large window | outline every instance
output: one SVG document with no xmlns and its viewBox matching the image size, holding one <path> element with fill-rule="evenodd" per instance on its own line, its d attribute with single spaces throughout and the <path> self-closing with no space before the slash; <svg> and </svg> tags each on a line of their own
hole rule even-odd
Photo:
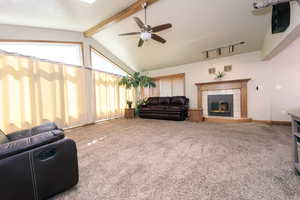
<svg viewBox="0 0 300 200">
<path fill-rule="evenodd" d="M 99 71 L 106 72 L 113 74 L 124 76 L 128 75 L 127 74 L 125 71 L 120 68 L 115 64 L 111 61 L 105 57 L 99 52 L 93 48 L 91 48 L 91 56 L 92 68 Z"/>
<path fill-rule="evenodd" d="M 32 41 L 28 42 L 15 42 L 11 41 L 7 42 L 0 42 L 0 49 L 9 52 L 16 53 L 29 56 L 33 56 L 41 59 L 45 59 L 53 61 L 60 62 L 67 64 L 76 65 L 83 65 L 82 58 L 82 43 L 78 42 L 63 43 L 55 42 L 36 42 Z"/>
<path fill-rule="evenodd" d="M 93 73 L 96 103 L 95 105 L 96 111 L 96 120 L 105 120 L 115 118 L 122 116 L 126 107 L 126 101 L 128 100 L 133 101 L 134 97 L 134 89 L 127 89 L 123 86 L 119 86 L 119 82 L 123 75 L 124 76 L 128 74 L 119 67 L 96 50 L 90 47 L 91 51 L 91 57 Z"/>
<path fill-rule="evenodd" d="M 156 84 L 156 88 L 144 88 L 143 93 L 144 98 L 155 96 L 159 96 L 163 97 L 168 96 L 185 96 L 185 74 L 174 74 L 176 75 L 172 75 L 166 76 L 153 78 Z"/>
<path fill-rule="evenodd" d="M 55 122 L 61 127 L 71 127 L 80 124 L 84 124 L 85 120 L 84 77 L 84 69 L 80 67 L 74 67 L 63 64 L 51 62 L 47 62 L 32 58 L 2 53 L 0 52 L 0 125 L 0 129 L 8 133 L 14 131 L 27 128 L 47 122 Z"/>
</svg>

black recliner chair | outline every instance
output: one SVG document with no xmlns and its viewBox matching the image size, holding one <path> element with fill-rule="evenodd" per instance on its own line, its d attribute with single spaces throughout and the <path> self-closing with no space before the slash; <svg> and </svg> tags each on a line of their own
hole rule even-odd
<svg viewBox="0 0 300 200">
<path fill-rule="evenodd" d="M 0 200 L 17 200 L 22 199 L 31 200 L 37 200 L 46 199 L 54 195 L 70 188 L 78 183 L 78 170 L 77 151 L 75 142 L 72 140 L 64 137 L 64 132 L 53 123 L 49 123 L 34 128 L 20 131 L 4 136 L 2 134 L 2 144 L 0 144 Z M 3 142 L 3 136 L 8 138 L 4 138 L 7 142 Z"/>
</svg>

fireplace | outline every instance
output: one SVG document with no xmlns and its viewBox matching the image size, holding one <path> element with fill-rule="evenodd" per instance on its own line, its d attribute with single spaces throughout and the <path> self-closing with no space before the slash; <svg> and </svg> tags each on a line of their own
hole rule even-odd
<svg viewBox="0 0 300 200">
<path fill-rule="evenodd" d="M 208 95 L 208 115 L 211 116 L 218 116 L 229 117 L 233 117 L 234 112 L 233 111 L 233 94 L 229 94 L 223 95 Z"/>
<path fill-rule="evenodd" d="M 198 100 L 198 108 L 203 110 L 203 115 L 206 120 L 223 122 L 225 121 L 232 122 L 236 121 L 237 122 L 248 122 L 251 120 L 248 116 L 248 110 L 247 83 L 252 79 L 240 79 L 236 80 L 230 80 L 218 81 L 210 82 L 196 83 L 197 88 Z M 225 95 L 220 99 L 214 99 L 216 97 L 209 97 L 212 98 L 210 104 L 208 101 L 208 95 Z M 227 99 L 221 99 L 228 95 L 234 95 L 232 100 L 232 96 Z M 211 103 L 214 102 L 214 104 Z M 210 107 L 213 106 L 213 108 Z"/>
</svg>

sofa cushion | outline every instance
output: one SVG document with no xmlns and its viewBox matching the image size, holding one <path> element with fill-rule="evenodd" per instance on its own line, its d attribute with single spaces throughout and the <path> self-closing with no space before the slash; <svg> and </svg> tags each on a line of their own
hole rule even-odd
<svg viewBox="0 0 300 200">
<path fill-rule="evenodd" d="M 7 137 L 3 131 L 1 129 L 0 131 L 0 144 L 3 144 L 9 142 L 8 138 Z"/>
<path fill-rule="evenodd" d="M 148 99 L 146 104 L 149 105 L 158 105 L 159 103 L 159 97 L 152 97 L 148 98 Z"/>
<path fill-rule="evenodd" d="M 171 98 L 169 97 L 160 97 L 159 100 L 159 104 L 162 105 L 169 105 L 170 103 Z"/>
<path fill-rule="evenodd" d="M 158 105 L 152 105 L 154 106 L 149 106 L 141 108 L 141 111 L 163 111 L 168 109 L 168 106 Z"/>
<path fill-rule="evenodd" d="M 183 111 L 186 109 L 184 107 L 180 106 L 169 106 L 168 109 L 170 111 Z"/>
<path fill-rule="evenodd" d="M 171 100 L 171 104 L 174 105 L 185 105 L 186 103 L 186 97 L 182 96 L 177 96 L 179 97 L 172 97 Z"/>
</svg>

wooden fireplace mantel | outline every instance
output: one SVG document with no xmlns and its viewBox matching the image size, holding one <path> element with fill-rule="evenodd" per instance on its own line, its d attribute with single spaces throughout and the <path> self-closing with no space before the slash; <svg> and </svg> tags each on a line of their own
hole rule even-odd
<svg viewBox="0 0 300 200">
<path fill-rule="evenodd" d="M 203 91 L 220 90 L 240 89 L 241 101 L 241 117 L 243 118 L 247 118 L 248 116 L 247 103 L 247 83 L 252 79 L 240 79 L 236 80 L 218 81 L 211 82 L 197 83 L 195 85 L 197 86 L 198 94 L 198 108 L 201 109 L 202 109 L 202 104 L 203 106 L 202 99 Z"/>
</svg>

